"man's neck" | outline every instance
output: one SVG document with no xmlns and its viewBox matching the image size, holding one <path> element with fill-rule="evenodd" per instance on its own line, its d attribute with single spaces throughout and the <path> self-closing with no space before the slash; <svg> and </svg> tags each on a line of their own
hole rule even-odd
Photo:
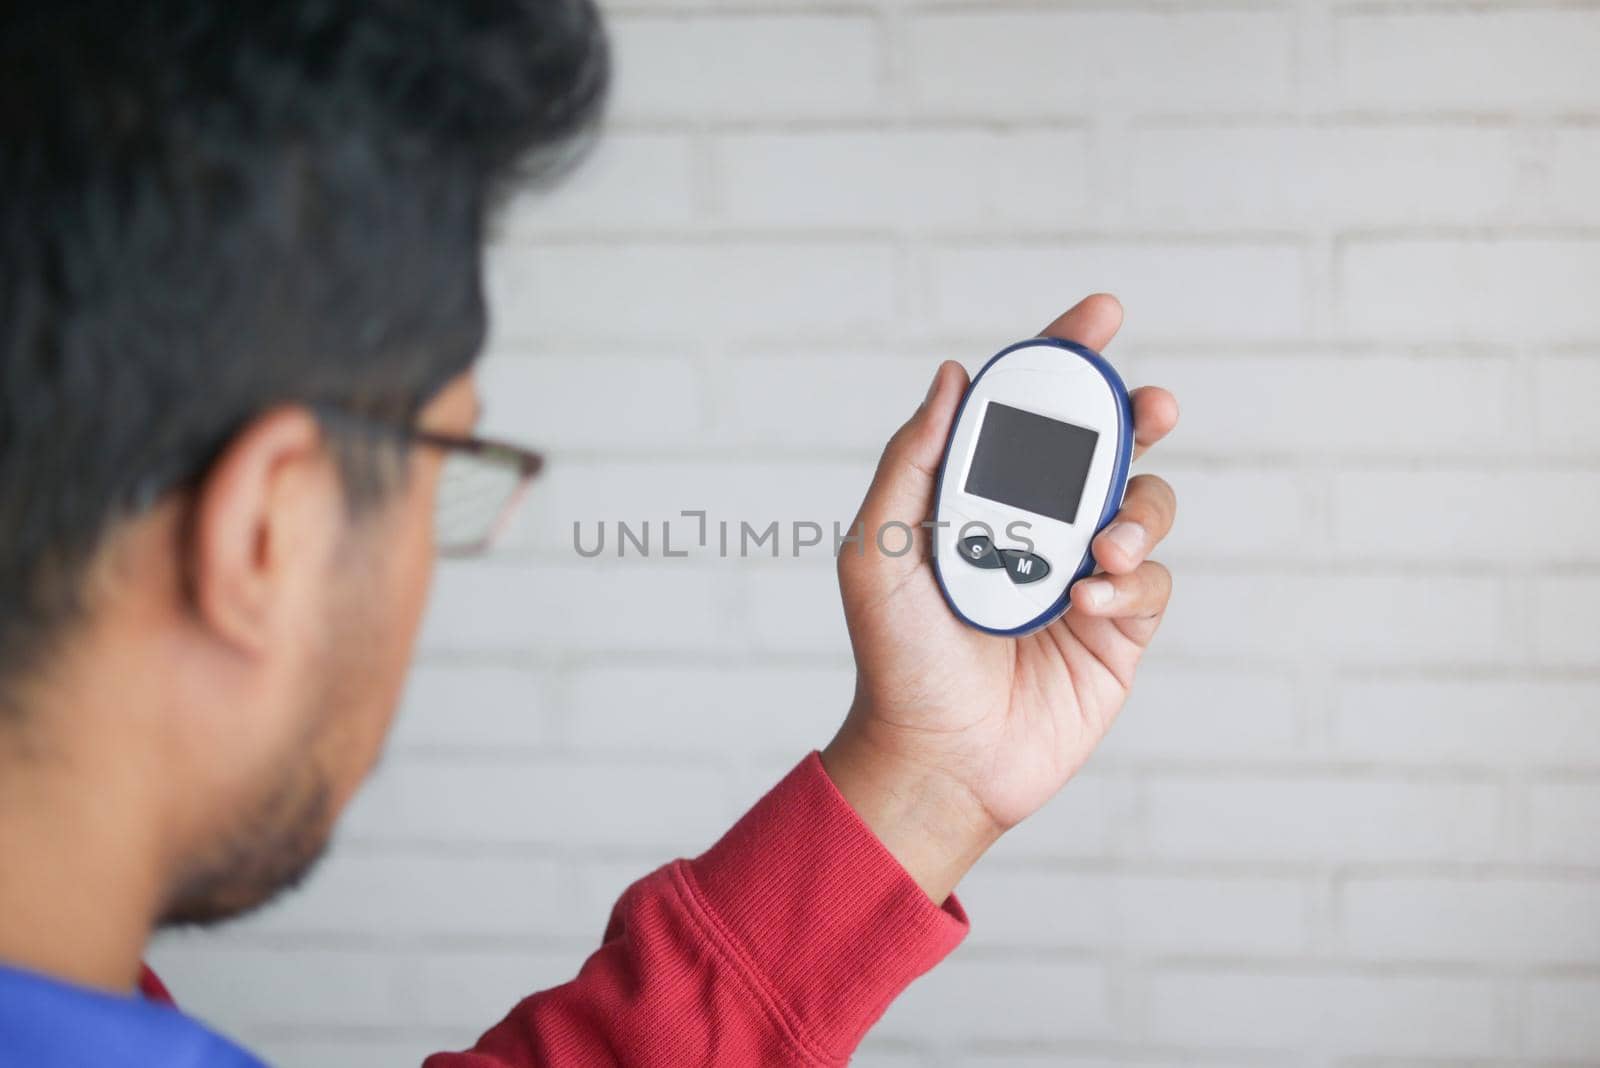
<svg viewBox="0 0 1600 1068">
<path fill-rule="evenodd" d="M 143 952 L 160 905 L 160 881 L 153 869 L 150 836 L 133 811 L 104 811 L 105 799 L 121 796 L 109 783 L 73 783 L 69 767 L 40 753 L 36 760 L 8 752 L 0 780 L 0 869 L 0 962 L 88 986 L 126 994 L 136 987 Z"/>
</svg>

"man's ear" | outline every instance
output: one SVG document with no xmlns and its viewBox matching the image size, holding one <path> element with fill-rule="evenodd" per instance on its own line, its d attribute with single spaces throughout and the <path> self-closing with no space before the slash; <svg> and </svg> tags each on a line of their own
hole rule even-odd
<svg viewBox="0 0 1600 1068">
<path fill-rule="evenodd" d="M 186 585 L 199 621 L 219 638 L 243 651 L 256 652 L 268 646 L 299 591 L 308 587 L 308 569 L 319 568 L 337 535 L 342 516 L 342 499 L 337 471 L 316 418 L 305 407 L 285 406 L 258 416 L 230 441 L 193 492 L 187 532 Z"/>
</svg>

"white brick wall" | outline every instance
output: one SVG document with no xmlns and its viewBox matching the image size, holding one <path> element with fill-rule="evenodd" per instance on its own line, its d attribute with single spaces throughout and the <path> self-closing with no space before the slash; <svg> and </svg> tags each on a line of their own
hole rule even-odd
<svg viewBox="0 0 1600 1068">
<path fill-rule="evenodd" d="M 496 328 L 484 375 L 492 429 L 548 446 L 554 462 L 498 561 L 442 569 L 419 667 L 390 754 L 316 879 L 282 906 L 222 933 L 167 940 L 154 956 L 185 1003 L 291 1066 L 395 1066 L 470 1040 L 526 992 L 574 972 L 622 885 L 674 854 L 698 850 L 808 747 L 823 743 L 850 699 L 849 653 L 827 559 L 579 560 L 570 549 L 572 521 L 666 520 L 691 507 L 734 521 L 849 520 L 882 441 L 917 402 L 938 358 L 977 363 L 1092 289 L 1121 293 L 1129 325 L 1114 354 L 1132 379 L 1179 391 L 1186 420 L 1159 461 L 1185 502 L 1170 550 L 1178 601 L 1126 717 L 1089 770 L 970 877 L 971 942 L 893 1008 L 858 1060 L 869 1068 L 1504 1065 L 1600 1064 L 1600 9 L 1590 2 L 1273 0 L 1113 3 L 1070 0 L 627 0 L 612 7 L 620 74 L 614 121 L 600 151 L 564 190 L 514 205 L 490 264 Z"/>
</svg>

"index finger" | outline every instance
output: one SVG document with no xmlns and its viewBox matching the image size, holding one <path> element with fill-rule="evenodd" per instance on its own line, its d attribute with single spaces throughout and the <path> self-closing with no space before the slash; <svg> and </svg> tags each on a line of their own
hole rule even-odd
<svg viewBox="0 0 1600 1068">
<path fill-rule="evenodd" d="M 1116 298 L 1108 294 L 1095 294 L 1086 298 L 1056 319 L 1041 332 L 1041 336 L 1073 341 L 1099 352 L 1103 351 L 1114 338 L 1123 322 L 1123 307 Z"/>
</svg>

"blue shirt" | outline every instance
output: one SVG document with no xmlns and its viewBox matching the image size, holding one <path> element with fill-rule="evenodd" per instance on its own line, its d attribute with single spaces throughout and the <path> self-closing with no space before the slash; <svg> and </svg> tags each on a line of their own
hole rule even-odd
<svg viewBox="0 0 1600 1068">
<path fill-rule="evenodd" d="M 33 973 L 0 965 L 0 1068 L 266 1068 L 257 1058 L 171 1007 L 134 996 L 119 996 L 74 985 Z"/>
</svg>

